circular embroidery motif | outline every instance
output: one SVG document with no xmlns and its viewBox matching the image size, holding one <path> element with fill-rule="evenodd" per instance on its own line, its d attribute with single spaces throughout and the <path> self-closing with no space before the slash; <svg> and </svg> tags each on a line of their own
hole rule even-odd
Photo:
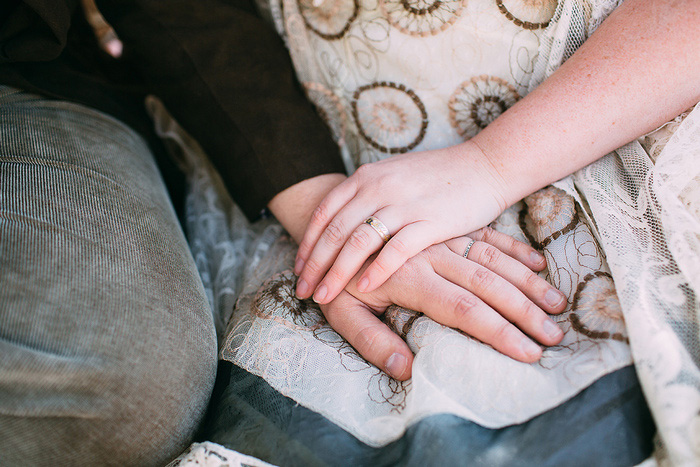
<svg viewBox="0 0 700 467">
<path fill-rule="evenodd" d="M 557 238 L 573 230 L 580 223 L 575 203 L 573 198 L 561 190 L 552 186 L 548 186 L 524 198 L 526 208 L 520 212 L 520 226 L 530 242 L 536 248 L 541 249 Z"/>
<path fill-rule="evenodd" d="M 593 274 L 588 274 L 579 285 L 573 300 L 572 311 L 569 316 L 569 320 L 576 331 L 594 339 L 611 339 L 624 342 L 628 342 L 622 310 L 617 297 L 612 277 L 607 273 L 599 271 Z"/>
<path fill-rule="evenodd" d="M 434 35 L 446 29 L 459 18 L 465 4 L 465 0 L 380 0 L 380 6 L 384 15 L 393 26 L 402 32 L 411 35 L 417 35 L 421 36 Z"/>
<path fill-rule="evenodd" d="M 321 37 L 327 40 L 336 40 L 342 38 L 348 30 L 358 14 L 359 10 L 358 0 L 298 0 L 299 10 L 306 25 L 309 29 Z"/>
<path fill-rule="evenodd" d="M 411 90 L 402 85 L 389 82 L 376 82 L 359 88 L 354 92 L 352 104 L 352 113 L 360 133 L 367 142 L 375 148 L 383 152 L 394 154 L 407 152 L 416 147 L 424 138 L 428 123 L 427 114 L 425 107 L 416 94 Z"/>
<path fill-rule="evenodd" d="M 343 110 L 343 106 L 339 98 L 330 90 L 321 84 L 313 82 L 308 82 L 304 84 L 308 97 L 315 106 L 318 112 L 327 125 L 331 128 L 334 138 L 337 142 L 342 143 L 344 139 L 347 125 L 345 112 Z"/>
<path fill-rule="evenodd" d="M 484 75 L 470 79 L 461 84 L 453 94 L 448 102 L 450 121 L 452 125 L 464 139 L 468 139 L 474 136 L 507 109 L 520 99 L 520 96 L 512 85 L 500 78 Z"/>
<path fill-rule="evenodd" d="M 264 283 L 258 291 L 253 301 L 252 310 L 258 317 L 275 320 L 290 328 L 306 330 L 316 330 L 326 324 L 325 318 L 316 304 L 311 299 L 300 300 L 295 297 L 296 277 L 290 269 L 275 275 Z"/>
<path fill-rule="evenodd" d="M 387 326 L 389 327 L 403 339 L 406 340 L 407 336 L 416 320 L 417 320 L 425 314 L 394 305 L 390 305 L 386 310 L 382 319 Z"/>
<path fill-rule="evenodd" d="M 496 4 L 500 12 L 516 25 L 525 29 L 533 30 L 546 28 L 554 14 L 558 4 L 558 0 L 496 0 Z"/>
</svg>

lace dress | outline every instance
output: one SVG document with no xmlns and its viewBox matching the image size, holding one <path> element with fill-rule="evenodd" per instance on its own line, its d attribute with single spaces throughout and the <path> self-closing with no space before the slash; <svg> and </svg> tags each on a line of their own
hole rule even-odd
<svg viewBox="0 0 700 467">
<path fill-rule="evenodd" d="M 391 306 L 383 320 L 406 340 L 416 356 L 410 382 L 396 382 L 364 360 L 328 326 L 316 304 L 294 298 L 293 260 L 296 246 L 273 219 L 249 225 L 226 194 L 197 145 L 170 120 L 156 101 L 150 103 L 162 136 L 173 142 L 192 184 L 187 207 L 189 238 L 222 333 L 221 358 L 266 381 L 274 390 L 323 416 L 370 447 L 381 447 L 400 439 L 412 425 L 437 414 L 448 414 L 493 429 L 522 424 L 565 403 L 599 379 L 634 362 L 659 430 L 657 456 L 681 464 L 694 462 L 698 455 L 700 395 L 697 322 L 699 306 L 694 292 L 700 285 L 700 211 L 699 188 L 700 117 L 697 110 L 642 140 L 632 143 L 511 207 L 492 226 L 540 249 L 549 261 L 544 277 L 568 296 L 567 312 L 555 317 L 566 334 L 561 344 L 546 349 L 540 363 L 518 363 L 481 343 L 413 311 Z M 334 133 L 349 171 L 362 164 L 400 153 L 450 146 L 473 136 L 555 70 L 617 5 L 615 1 L 487 0 L 274 0 L 260 4 L 288 45 L 300 81 Z"/>
</svg>

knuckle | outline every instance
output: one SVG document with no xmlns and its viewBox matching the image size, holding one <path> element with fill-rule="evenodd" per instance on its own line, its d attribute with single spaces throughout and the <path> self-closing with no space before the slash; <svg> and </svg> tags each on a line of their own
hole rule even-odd
<svg viewBox="0 0 700 467">
<path fill-rule="evenodd" d="M 474 271 L 472 279 L 476 287 L 481 290 L 485 290 L 490 288 L 494 284 L 495 276 L 487 269 L 483 268 L 479 268 Z"/>
<path fill-rule="evenodd" d="M 359 229 L 354 231 L 348 240 L 348 244 L 354 249 L 363 251 L 368 249 L 371 244 L 371 238 L 366 230 Z"/>
<path fill-rule="evenodd" d="M 541 308 L 532 302 L 531 303 L 528 299 L 528 303 L 526 313 L 527 318 L 533 322 L 543 320 L 547 315 Z"/>
<path fill-rule="evenodd" d="M 315 261 L 311 260 L 309 260 L 306 264 L 305 266 L 306 270 L 311 276 L 315 276 L 321 273 L 322 272 L 322 268 L 320 264 Z"/>
<path fill-rule="evenodd" d="M 453 301 L 453 309 L 457 320 L 461 322 L 471 320 L 472 316 L 476 310 L 478 306 L 478 301 L 475 296 L 471 295 L 459 294 Z"/>
<path fill-rule="evenodd" d="M 339 222 L 331 222 L 327 227 L 323 235 L 325 242 L 333 246 L 338 246 L 344 244 L 344 238 L 342 226 Z"/>
<path fill-rule="evenodd" d="M 371 164 L 366 163 L 359 166 L 353 174 L 352 176 L 353 178 L 363 180 L 361 179 L 366 179 L 372 171 L 372 167 Z"/>
<path fill-rule="evenodd" d="M 347 275 L 343 270 L 339 268 L 334 266 L 326 274 L 326 279 L 331 283 L 344 283 Z"/>
<path fill-rule="evenodd" d="M 538 307 L 531 302 L 527 300 L 520 308 L 520 320 L 529 321 L 533 320 L 541 311 Z"/>
<path fill-rule="evenodd" d="M 483 227 L 479 229 L 468 234 L 468 238 L 469 237 L 476 241 L 484 241 L 484 230 L 489 228 L 488 225 L 487 227 Z"/>
<path fill-rule="evenodd" d="M 328 222 L 329 218 L 328 210 L 325 204 L 323 202 L 317 206 L 312 213 L 311 222 L 318 225 L 324 225 Z"/>
<path fill-rule="evenodd" d="M 480 263 L 485 266 L 494 266 L 498 261 L 500 256 L 500 252 L 494 247 L 488 244 L 482 251 L 480 257 Z"/>
<path fill-rule="evenodd" d="M 512 237 L 507 237 L 509 238 L 508 243 L 508 247 L 511 249 L 509 250 L 514 252 L 520 249 L 524 245 L 516 239 Z"/>
<path fill-rule="evenodd" d="M 305 239 L 304 239 L 299 246 L 297 253 L 297 256 L 301 258 L 307 258 L 311 253 L 311 247 L 310 242 Z"/>
<path fill-rule="evenodd" d="M 497 231 L 492 228 L 488 226 L 481 229 L 482 242 L 483 241 L 488 243 L 492 243 L 497 235 Z"/>
<path fill-rule="evenodd" d="M 455 253 L 453 250 L 444 243 L 432 245 L 424 249 L 415 255 L 408 254 L 410 259 L 419 258 L 424 259 L 433 265 L 440 263 L 447 264 L 446 261 L 449 261 Z"/>
</svg>

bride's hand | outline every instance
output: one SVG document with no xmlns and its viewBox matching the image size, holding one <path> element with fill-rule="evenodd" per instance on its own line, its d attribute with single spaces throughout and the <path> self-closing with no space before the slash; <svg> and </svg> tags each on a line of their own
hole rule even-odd
<svg viewBox="0 0 700 467">
<path fill-rule="evenodd" d="M 534 250 L 504 234 L 488 229 L 483 229 L 469 236 L 487 240 L 472 243 L 466 259 L 462 255 L 471 241 L 469 237 L 460 237 L 428 248 L 408 261 L 380 287 L 369 293 L 359 292 L 355 286 L 357 277 L 332 302 L 320 306 L 330 325 L 350 343 L 363 357 L 395 378 L 402 380 L 410 378 L 413 355 L 404 341 L 377 318 L 389 305 L 394 304 L 422 312 L 439 323 L 461 330 L 517 360 L 530 363 L 539 360 L 543 351 L 535 341 L 548 346 L 560 343 L 564 333 L 546 314 L 561 313 L 567 305 L 564 295 L 534 273 L 531 269 L 507 254 L 519 256 L 532 254 Z M 546 266 L 542 257 L 535 270 L 541 270 Z"/>
<path fill-rule="evenodd" d="M 507 207 L 503 194 L 505 189 L 497 171 L 475 145 L 469 142 L 439 150 L 400 155 L 376 163 L 363 165 L 349 178 L 330 191 L 314 212 L 300 244 L 295 265 L 295 272 L 299 277 L 296 294 L 302 299 L 313 295 L 318 304 L 328 303 L 346 286 L 372 254 L 382 249 L 360 278 L 358 288 L 362 291 L 370 291 L 381 285 L 405 262 L 429 246 L 480 228 L 492 221 Z M 381 235 L 364 221 L 372 215 L 382 222 L 392 237 L 385 245 Z"/>
</svg>

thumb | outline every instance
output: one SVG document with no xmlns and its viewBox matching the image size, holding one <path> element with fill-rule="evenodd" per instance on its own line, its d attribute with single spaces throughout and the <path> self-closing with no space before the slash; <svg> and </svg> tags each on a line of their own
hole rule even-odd
<svg viewBox="0 0 700 467">
<path fill-rule="evenodd" d="M 368 361 L 397 380 L 405 380 L 410 378 L 413 355 L 406 343 L 396 334 L 382 322 L 376 316 L 369 307 L 345 291 L 343 291 L 334 300 L 327 304 L 321 305 L 321 309 L 331 327 L 343 337 Z"/>
</svg>

